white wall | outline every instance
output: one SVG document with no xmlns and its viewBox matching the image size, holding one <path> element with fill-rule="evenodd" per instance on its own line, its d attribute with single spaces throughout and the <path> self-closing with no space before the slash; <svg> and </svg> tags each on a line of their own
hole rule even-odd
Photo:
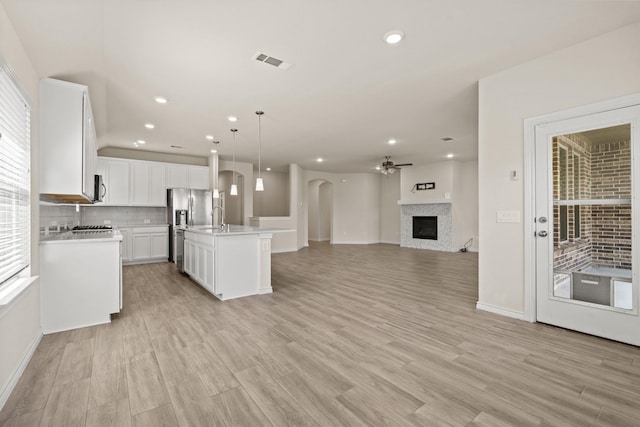
<svg viewBox="0 0 640 427">
<path fill-rule="evenodd" d="M 333 185 L 330 183 L 324 182 L 319 185 L 319 202 L 318 223 L 319 227 L 318 232 L 318 241 L 331 241 L 331 220 L 333 213 Z"/>
<path fill-rule="evenodd" d="M 463 162 L 459 163 L 460 169 L 459 177 L 461 184 L 460 192 L 454 189 L 455 204 L 454 211 L 458 217 L 459 221 L 454 232 L 454 243 L 458 243 L 458 247 L 462 247 L 466 243 L 469 238 L 474 238 L 470 248 L 471 251 L 478 251 L 479 247 L 479 241 L 478 236 L 479 232 L 478 217 L 478 160 Z"/>
<path fill-rule="evenodd" d="M 400 172 L 400 182 L 401 200 L 416 200 L 445 199 L 445 193 L 453 194 L 453 166 L 456 161 L 449 160 L 421 166 L 404 167 Z M 435 190 L 411 191 L 416 183 L 426 183 L 429 182 L 435 182 Z"/>
<path fill-rule="evenodd" d="M 332 194 L 333 200 L 331 204 L 333 208 L 331 226 L 331 241 L 335 244 L 363 244 L 378 243 L 380 239 L 380 213 L 379 208 L 380 200 L 380 175 L 368 173 L 348 174 L 340 174 L 311 171 L 304 171 L 304 188 L 306 189 L 306 183 L 315 180 L 323 180 L 332 184 Z M 308 206 L 304 203 L 305 214 L 304 241 L 306 247 L 308 238 L 306 219 Z M 306 203 L 307 194 L 303 194 Z"/>
<path fill-rule="evenodd" d="M 8 307 L 0 312 L 0 409 L 4 404 L 6 399 L 26 363 L 31 351 L 41 337 L 40 318 L 40 289 L 37 281 Z M 37 128 L 38 113 L 37 100 L 37 75 L 17 35 L 2 6 L 0 4 L 0 55 L 13 71 L 20 85 L 30 99 L 32 106 L 31 123 L 31 272 L 34 276 L 39 273 L 38 256 L 39 226 L 38 160 Z"/>
<path fill-rule="evenodd" d="M 264 191 L 261 192 L 253 191 L 253 216 L 257 217 L 278 216 L 289 216 L 289 174 L 280 172 L 266 171 L 261 173 L 264 185 Z M 253 187 L 255 189 L 255 182 Z"/>
<path fill-rule="evenodd" d="M 380 181 L 380 239 L 382 243 L 400 244 L 400 237 L 401 217 L 400 206 L 396 203 L 401 199 L 400 192 L 400 174 L 396 173 L 391 175 L 381 176 Z"/>
<path fill-rule="evenodd" d="M 320 241 L 320 185 L 325 181 L 316 180 L 308 183 L 307 193 L 308 209 L 308 240 L 313 241 Z"/>
<path fill-rule="evenodd" d="M 479 304 L 511 311 L 516 314 L 524 312 L 524 229 L 522 223 L 496 223 L 496 210 L 517 210 L 523 213 L 524 203 L 523 180 L 511 181 L 509 175 L 511 170 L 523 171 L 523 119 L 640 92 L 640 22 L 606 34 L 483 79 L 479 84 L 479 226 L 481 245 L 479 260 Z"/>
</svg>

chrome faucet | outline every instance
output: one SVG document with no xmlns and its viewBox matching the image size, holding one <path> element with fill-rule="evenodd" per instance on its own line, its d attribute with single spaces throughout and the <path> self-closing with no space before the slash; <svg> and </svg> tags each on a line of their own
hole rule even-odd
<svg viewBox="0 0 640 427">
<path fill-rule="evenodd" d="M 220 229 L 221 231 L 225 231 L 225 227 L 227 227 L 227 226 L 224 222 L 224 208 L 221 206 L 214 206 L 212 211 L 214 214 L 216 209 L 220 209 L 221 213 L 221 218 Z"/>
</svg>

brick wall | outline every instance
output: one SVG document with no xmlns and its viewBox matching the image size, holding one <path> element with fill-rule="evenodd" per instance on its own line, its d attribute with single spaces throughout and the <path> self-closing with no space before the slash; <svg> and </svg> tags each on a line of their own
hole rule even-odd
<svg viewBox="0 0 640 427">
<path fill-rule="evenodd" d="M 562 135 L 553 140 L 553 162 L 554 180 L 553 184 L 554 200 L 559 200 L 562 194 L 567 200 L 586 199 L 627 199 L 631 197 L 631 167 L 630 142 L 626 141 L 595 144 L 579 135 Z M 631 268 L 631 207 L 627 205 L 582 205 L 578 208 L 570 204 L 567 208 L 567 240 L 561 243 L 559 226 L 560 206 L 554 206 L 554 269 L 574 270 L 591 265 L 622 268 Z M 566 179 L 560 181 L 560 146 L 567 151 Z M 579 209 L 580 229 L 580 236 L 575 236 L 575 209 Z M 580 182 L 579 186 L 575 185 L 576 180 Z"/>
</svg>

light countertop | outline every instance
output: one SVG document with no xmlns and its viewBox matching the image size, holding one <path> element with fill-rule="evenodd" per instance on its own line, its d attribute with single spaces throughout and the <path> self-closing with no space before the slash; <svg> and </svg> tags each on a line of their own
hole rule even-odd
<svg viewBox="0 0 640 427">
<path fill-rule="evenodd" d="M 228 228 L 223 231 L 216 227 L 206 226 L 197 226 L 184 228 L 185 232 L 192 232 L 198 234 L 206 235 L 225 236 L 239 235 L 258 234 L 290 231 L 286 229 L 257 227 L 237 225 L 229 225 Z"/>
<path fill-rule="evenodd" d="M 96 231 L 74 232 L 70 231 L 59 233 L 52 233 L 48 235 L 41 235 L 40 244 L 76 243 L 88 242 L 99 242 L 120 241 L 124 240 L 121 234 L 116 228 L 111 231 Z"/>
</svg>

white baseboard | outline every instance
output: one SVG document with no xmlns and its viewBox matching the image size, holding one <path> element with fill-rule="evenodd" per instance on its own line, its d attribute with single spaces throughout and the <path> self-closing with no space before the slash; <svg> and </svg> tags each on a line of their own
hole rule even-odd
<svg viewBox="0 0 640 427">
<path fill-rule="evenodd" d="M 476 309 L 493 313 L 508 317 L 514 318 L 520 320 L 525 320 L 524 312 L 516 311 L 499 307 L 488 304 L 477 302 Z"/>
<path fill-rule="evenodd" d="M 20 362 L 20 363 L 14 372 L 10 380 L 0 394 L 0 411 L 3 408 L 12 392 L 26 368 L 41 340 L 43 335 L 40 330 L 38 334 L 34 339 L 30 345 L 26 353 Z"/>
<path fill-rule="evenodd" d="M 388 241 L 382 240 L 378 243 L 384 244 L 388 244 L 400 246 L 400 242 L 398 241 Z"/>
<path fill-rule="evenodd" d="M 263 288 L 259 289 L 259 292 L 258 292 L 260 295 L 265 294 L 269 294 L 273 292 L 272 289 L 272 287 L 267 287 L 269 288 Z"/>
<path fill-rule="evenodd" d="M 467 251 L 477 253 L 480 251 L 478 250 L 480 249 L 471 247 L 467 249 L 469 250 Z"/>
</svg>

